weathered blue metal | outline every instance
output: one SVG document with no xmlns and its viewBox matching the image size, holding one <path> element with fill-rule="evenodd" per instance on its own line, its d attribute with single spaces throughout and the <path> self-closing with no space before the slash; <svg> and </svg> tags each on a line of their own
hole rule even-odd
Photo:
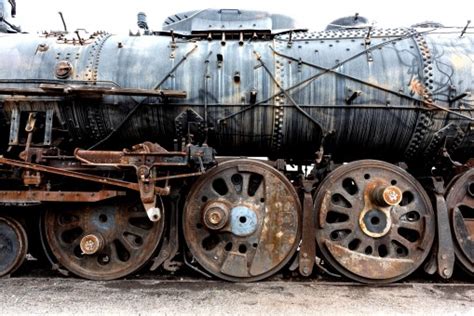
<svg viewBox="0 0 474 316">
<path fill-rule="evenodd" d="M 20 32 L 20 28 L 17 26 L 13 24 L 12 19 L 16 14 L 16 4 L 15 0 L 0 0 L 0 33 L 15 33 Z"/>
<path fill-rule="evenodd" d="M 243 42 L 232 27 L 232 32 L 212 28 L 208 31 L 223 33 L 223 41 L 184 37 L 176 34 L 157 36 L 122 36 L 100 33 L 85 35 L 47 34 L 39 37 L 25 34 L 4 36 L 0 43 L 4 57 L 0 61 L 1 87 L 37 87 L 39 82 L 62 84 L 81 84 L 143 89 L 185 90 L 188 98 L 181 100 L 144 97 L 106 96 L 90 99 L 61 97 L 55 101 L 55 111 L 62 128 L 67 128 L 74 145 L 93 145 L 114 131 L 122 146 L 146 139 L 171 147 L 174 140 L 184 138 L 190 129 L 198 141 L 207 140 L 222 155 L 268 155 L 279 158 L 310 158 L 317 151 L 324 135 L 326 151 L 342 159 L 361 157 L 383 158 L 393 160 L 431 155 L 441 144 L 468 157 L 471 152 L 470 120 L 439 110 L 438 106 L 470 115 L 472 80 L 472 34 L 469 30 L 460 38 L 461 30 L 451 28 L 338 30 L 319 32 L 287 32 L 281 35 L 255 34 L 256 38 L 242 34 Z M 116 129 L 137 103 L 142 104 L 120 129 Z M 18 83 L 22 78 L 34 83 Z M 11 120 L 11 108 L 7 108 L 7 116 Z M 69 68 L 61 75 L 59 68 Z M 201 32 L 204 19 L 199 19 Z M 109 141 L 107 147 L 115 147 Z"/>
</svg>

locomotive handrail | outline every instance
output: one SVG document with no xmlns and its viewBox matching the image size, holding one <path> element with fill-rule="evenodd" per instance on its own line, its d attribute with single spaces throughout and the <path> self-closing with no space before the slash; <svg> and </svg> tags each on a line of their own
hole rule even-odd
<svg viewBox="0 0 474 316">
<path fill-rule="evenodd" d="M 97 80 L 92 82 L 84 80 L 69 80 L 49 79 L 0 79 L 0 84 L 76 84 L 89 85 L 87 86 L 101 84 L 105 85 L 105 84 L 121 88 L 119 84 L 113 81 L 101 80 Z"/>
<path fill-rule="evenodd" d="M 97 95 L 117 95 L 140 96 L 158 96 L 182 98 L 186 98 L 187 94 L 186 91 L 170 90 L 141 89 L 137 88 L 123 88 L 99 86 L 77 85 L 49 84 L 40 84 L 38 88 L 20 88 L 0 87 L 0 94 L 27 95 L 66 95 L 70 94 Z"/>
</svg>

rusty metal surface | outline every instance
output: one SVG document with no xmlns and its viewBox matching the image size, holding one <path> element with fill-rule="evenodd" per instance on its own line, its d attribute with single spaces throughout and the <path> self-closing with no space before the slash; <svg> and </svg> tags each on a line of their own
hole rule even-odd
<svg viewBox="0 0 474 316">
<path fill-rule="evenodd" d="M 451 184 L 447 192 L 446 201 L 449 214 L 454 242 L 454 249 L 458 263 L 467 271 L 474 276 L 474 189 L 474 169 L 470 169 L 461 176 L 457 178 L 453 184 Z"/>
<path fill-rule="evenodd" d="M 102 190 L 94 192 L 74 191 L 49 191 L 35 190 L 21 191 L 19 190 L 15 191 L 0 191 L 0 203 L 9 204 L 19 204 L 26 203 L 24 204 L 44 202 L 96 202 L 119 196 L 125 195 L 125 191 Z"/>
<path fill-rule="evenodd" d="M 180 198 L 177 196 L 171 196 L 169 201 L 167 210 L 169 210 L 168 215 L 169 220 L 166 231 L 163 236 L 163 241 L 158 255 L 152 259 L 153 263 L 150 267 L 150 271 L 153 271 L 162 265 L 166 271 L 176 271 L 184 264 L 179 260 L 174 260 L 180 248 L 179 223 L 180 211 L 179 207 Z"/>
<path fill-rule="evenodd" d="M 146 32 L 146 36 L 126 36 L 97 32 L 84 37 L 83 33 L 3 34 L 0 39 L 0 121 L 2 178 L 0 203 L 24 205 L 42 202 L 97 202 L 123 193 L 110 189 L 138 191 L 148 218 L 161 228 L 165 211 L 160 197 L 171 193 L 171 185 L 184 187 L 200 175 L 188 198 L 183 219 L 186 240 L 193 256 L 209 273 L 228 280 L 256 281 L 274 273 L 286 263 L 296 251 L 302 231 L 300 274 L 309 275 L 314 263 L 315 240 L 307 236 L 316 234 L 319 251 L 342 273 L 359 281 L 378 283 L 395 281 L 411 273 L 425 259 L 433 240 L 434 215 L 423 188 L 404 171 L 382 162 L 356 162 L 341 167 L 324 181 L 314 206 L 317 213 L 310 212 L 310 192 L 304 193 L 304 213 L 290 180 L 267 164 L 248 160 L 228 161 L 207 172 L 216 162 L 213 155 L 268 156 L 278 166 L 283 159 L 300 166 L 316 161 L 319 169 L 310 175 L 322 180 L 334 163 L 366 158 L 393 161 L 406 160 L 414 174 L 426 176 L 436 163 L 436 171 L 443 172 L 453 164 L 459 169 L 474 153 L 472 78 L 473 29 L 433 27 L 393 29 L 361 28 L 309 32 L 301 30 L 275 30 L 291 22 L 286 17 L 236 10 L 194 12 L 196 17 L 169 23 L 163 32 Z M 110 215 L 120 224 L 114 227 L 97 226 L 92 217 L 108 207 L 84 205 L 85 215 L 77 210 L 81 206 L 65 204 L 66 212 L 72 212 L 85 234 L 79 239 L 79 250 L 88 253 L 84 267 L 73 266 L 80 256 L 64 246 L 62 225 L 55 220 L 62 214 L 50 211 L 49 236 L 59 258 L 78 274 L 93 278 L 113 278 L 131 272 L 142 258 L 120 271 L 121 258 L 111 263 L 118 272 L 109 276 L 87 260 L 113 248 L 125 227 L 127 213 Z M 472 272 L 470 199 L 474 190 L 455 183 L 448 196 L 448 208 L 460 262 Z M 447 278 L 452 274 L 450 248 L 442 188 L 435 189 L 438 220 L 438 268 Z M 173 256 L 178 252 L 178 229 L 172 221 L 164 252 L 154 262 L 174 270 Z M 64 192 L 60 177 L 82 186 L 89 180 L 97 192 L 83 192 L 70 185 Z M 10 21 L 8 13 L 0 23 L 0 33 Z M 221 24 L 197 19 L 219 17 Z M 180 211 L 176 205 L 171 218 Z M 131 150 L 120 150 L 137 143 Z M 450 170 L 442 175 L 449 179 Z"/>
<path fill-rule="evenodd" d="M 151 222 L 140 204 L 121 199 L 110 203 L 87 205 L 70 205 L 66 208 L 48 209 L 44 215 L 44 232 L 49 247 L 60 265 L 76 275 L 93 280 L 109 280 L 124 277 L 142 267 L 151 257 L 159 244 L 165 221 Z M 86 244 L 88 239 L 101 241 L 99 245 L 92 245 L 95 251 L 91 254 L 84 254 L 81 249 L 81 242 Z"/>
<path fill-rule="evenodd" d="M 0 164 L 18 167 L 30 170 L 40 171 L 41 172 L 59 175 L 72 178 L 88 181 L 114 186 L 120 187 L 136 191 L 140 191 L 139 184 L 137 183 L 129 182 L 112 178 L 99 176 L 75 171 L 67 170 L 63 168 L 59 168 L 36 164 L 15 160 L 0 157 Z M 166 195 L 169 191 L 165 188 L 155 187 L 155 193 L 160 194 Z"/>
<path fill-rule="evenodd" d="M 184 235 L 189 249 L 195 258 L 204 269 L 213 275 L 226 280 L 235 281 L 256 281 L 274 274 L 287 263 L 295 252 L 300 240 L 301 228 L 301 207 L 297 196 L 290 182 L 276 170 L 261 162 L 241 159 L 225 162 L 214 168 L 196 182 L 187 198 L 183 218 Z M 202 216 L 208 217 L 206 222 Z M 218 224 L 221 220 L 223 225 Z"/>
<path fill-rule="evenodd" d="M 442 278 L 447 279 L 451 277 L 454 271 L 455 254 L 454 249 L 453 239 L 451 234 L 447 203 L 444 196 L 445 194 L 445 187 L 443 179 L 430 178 L 433 184 L 433 190 L 435 202 L 434 207 L 436 214 L 436 245 L 433 251 L 436 255 L 437 271 Z"/>
<path fill-rule="evenodd" d="M 315 218 L 313 206 L 314 204 L 312 193 L 313 187 L 313 183 L 309 181 L 303 183 L 304 187 L 303 188 L 303 210 L 302 233 L 302 239 L 299 252 L 299 271 L 301 275 L 306 276 L 311 276 L 315 262 L 316 254 L 316 249 L 314 220 Z"/>
<path fill-rule="evenodd" d="M 19 268 L 25 259 L 28 247 L 28 241 L 26 232 L 22 225 L 14 218 L 1 216 L 0 219 L 0 277 L 8 275 L 12 273 Z"/>
<path fill-rule="evenodd" d="M 354 162 L 341 166 L 331 173 L 319 187 L 314 206 L 316 214 L 316 241 L 325 259 L 342 274 L 355 280 L 366 283 L 386 283 L 401 279 L 411 273 L 422 264 L 429 252 L 433 243 L 435 226 L 434 215 L 428 196 L 419 183 L 403 169 L 381 161 L 364 160 Z M 381 203 L 376 194 L 383 188 L 388 188 L 395 186 L 403 193 L 399 204 L 393 205 Z"/>
</svg>

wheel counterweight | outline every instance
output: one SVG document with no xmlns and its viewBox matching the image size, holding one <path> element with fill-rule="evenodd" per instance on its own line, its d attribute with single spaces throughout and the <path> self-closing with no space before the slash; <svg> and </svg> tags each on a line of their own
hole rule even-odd
<svg viewBox="0 0 474 316">
<path fill-rule="evenodd" d="M 384 283 L 393 282 L 407 276 L 421 265 L 429 253 L 434 237 L 434 214 L 427 194 L 418 182 L 404 170 L 388 163 L 371 160 L 362 160 L 343 165 L 331 173 L 320 186 L 315 200 L 316 224 L 316 239 L 323 256 L 340 273 L 352 279 L 366 283 Z"/>
<path fill-rule="evenodd" d="M 195 183 L 187 199 L 183 219 L 184 235 L 189 249 L 198 262 L 210 273 L 220 278 L 231 281 L 254 281 L 263 279 L 277 272 L 290 260 L 298 245 L 300 238 L 301 207 L 296 193 L 291 183 L 277 170 L 262 162 L 241 159 L 225 162 L 214 168 Z"/>
</svg>

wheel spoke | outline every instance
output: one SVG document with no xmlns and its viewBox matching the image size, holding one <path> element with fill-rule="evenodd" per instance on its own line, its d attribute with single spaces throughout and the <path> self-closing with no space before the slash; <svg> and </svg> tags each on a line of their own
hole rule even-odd
<svg viewBox="0 0 474 316">
<path fill-rule="evenodd" d="M 110 243 L 108 247 L 110 251 L 110 261 L 112 262 L 116 262 L 120 261 L 119 259 L 117 247 L 115 243 L 113 242 L 111 243 Z"/>
<path fill-rule="evenodd" d="M 396 235 L 391 237 L 392 240 L 396 241 L 405 247 L 409 250 L 411 250 L 413 248 L 413 244 L 411 242 L 399 235 Z"/>
<path fill-rule="evenodd" d="M 341 222 L 328 224 L 328 228 L 327 229 L 331 231 L 331 232 L 339 230 L 351 230 L 352 232 L 354 225 L 349 221 L 345 221 L 347 222 Z"/>
<path fill-rule="evenodd" d="M 145 229 L 131 224 L 130 224 L 126 227 L 125 231 L 139 236 L 143 236 L 147 234 L 148 232 L 149 231 Z"/>
<path fill-rule="evenodd" d="M 141 247 L 137 247 L 137 245 L 133 244 L 130 240 L 122 235 L 119 239 L 125 248 L 131 253 L 135 251 Z"/>
<path fill-rule="evenodd" d="M 329 211 L 333 211 L 346 215 L 350 218 L 355 216 L 356 214 L 357 216 L 357 210 L 356 212 L 353 208 L 349 208 L 334 204 L 333 202 L 330 202 Z"/>
<path fill-rule="evenodd" d="M 340 189 L 336 191 L 335 194 L 339 194 L 346 200 L 351 204 L 351 208 L 355 208 L 357 206 L 363 202 L 360 200 L 358 200 L 358 194 L 352 195 L 351 195 L 347 192 L 344 190 L 340 190 Z"/>
<path fill-rule="evenodd" d="M 424 227 L 423 222 L 422 220 L 413 221 L 401 220 L 400 220 L 398 224 L 398 226 L 404 228 L 412 230 L 419 232 L 422 232 Z"/>
<path fill-rule="evenodd" d="M 80 227 L 80 222 L 76 221 L 74 222 L 73 222 L 61 224 L 58 226 L 58 230 L 59 232 L 63 232 L 68 231 L 75 228 Z"/>
</svg>

